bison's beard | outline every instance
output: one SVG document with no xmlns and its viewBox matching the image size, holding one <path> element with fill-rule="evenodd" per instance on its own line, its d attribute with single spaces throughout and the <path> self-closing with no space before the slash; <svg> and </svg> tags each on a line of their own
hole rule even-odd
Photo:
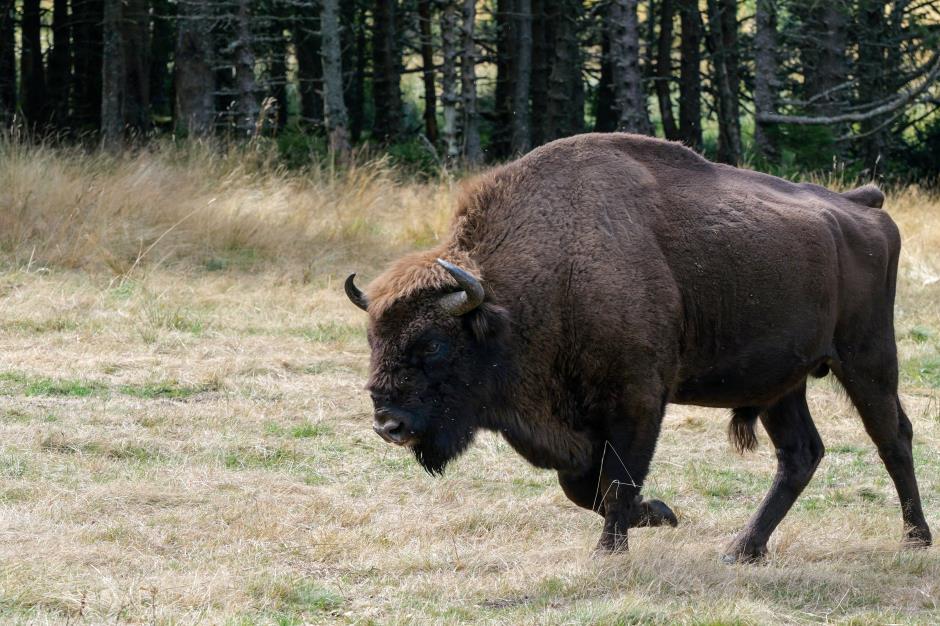
<svg viewBox="0 0 940 626">
<path fill-rule="evenodd" d="M 442 475 L 448 463 L 456 458 L 466 450 L 472 442 L 476 431 L 472 427 L 458 430 L 436 430 L 429 433 L 418 442 L 412 446 L 412 450 L 419 464 L 429 473 L 433 475 Z"/>
</svg>

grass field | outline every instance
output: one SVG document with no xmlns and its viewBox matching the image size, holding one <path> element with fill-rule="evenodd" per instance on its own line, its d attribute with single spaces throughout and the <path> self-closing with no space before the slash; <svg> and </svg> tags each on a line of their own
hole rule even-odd
<svg viewBox="0 0 940 626">
<path fill-rule="evenodd" d="M 396 254 L 433 243 L 444 231 L 455 187 L 449 181 L 403 182 L 379 163 L 340 175 L 324 170 L 273 172 L 261 156 L 213 155 L 209 149 L 169 150 L 118 159 L 5 144 L 0 153 L 0 623 L 298 624 L 302 623 L 713 624 L 849 622 L 863 624 L 940 622 L 940 550 L 900 551 L 901 523 L 896 494 L 856 414 L 829 378 L 813 383 L 809 405 L 829 451 L 811 484 L 774 536 L 766 566 L 720 565 L 720 550 L 754 510 L 770 483 L 776 462 L 762 432 L 758 452 L 739 457 L 725 441 L 726 412 L 672 406 L 645 491 L 670 503 L 680 517 L 679 528 L 633 530 L 629 555 L 591 558 L 602 520 L 566 501 L 552 473 L 531 468 L 495 436 L 485 436 L 439 480 L 425 475 L 406 451 L 388 446 L 371 432 L 369 399 L 362 391 L 367 365 L 363 315 L 344 298 L 339 281 L 354 269 L 368 279 Z M 905 236 L 897 314 L 904 401 L 915 427 L 915 457 L 928 520 L 940 532 L 940 253 L 940 199 L 910 188 L 891 195 L 887 204 Z"/>
</svg>

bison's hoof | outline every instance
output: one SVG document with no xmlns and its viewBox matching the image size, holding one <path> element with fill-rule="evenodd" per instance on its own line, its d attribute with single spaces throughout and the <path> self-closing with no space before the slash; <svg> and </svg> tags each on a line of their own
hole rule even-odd
<svg viewBox="0 0 940 626">
<path fill-rule="evenodd" d="M 915 548 L 926 548 L 931 546 L 932 542 L 931 531 L 925 526 L 923 527 L 911 527 L 906 532 L 903 541 L 904 547 Z"/>
<path fill-rule="evenodd" d="M 604 532 L 596 545 L 594 552 L 594 556 L 602 556 L 625 553 L 628 552 L 628 542 L 626 534 Z"/>
<path fill-rule="evenodd" d="M 671 509 L 663 502 L 659 500 L 644 500 L 639 507 L 639 515 L 634 521 L 634 526 L 641 527 L 654 527 L 668 524 L 669 526 L 676 527 L 678 523 L 677 517 Z"/>
<path fill-rule="evenodd" d="M 758 545 L 748 541 L 736 542 L 722 555 L 721 562 L 725 564 L 755 564 L 765 562 L 767 555 L 767 549 L 766 544 Z"/>
</svg>

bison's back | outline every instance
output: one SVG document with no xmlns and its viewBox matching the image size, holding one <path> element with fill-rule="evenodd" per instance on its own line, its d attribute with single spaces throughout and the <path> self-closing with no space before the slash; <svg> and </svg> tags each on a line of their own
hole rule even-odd
<svg viewBox="0 0 940 626">
<path fill-rule="evenodd" d="M 486 187 L 489 198 L 478 207 L 488 215 L 479 238 L 484 277 L 500 292 L 514 292 L 517 285 L 528 285 L 515 311 L 526 327 L 539 329 L 541 344 L 561 335 L 583 345 L 604 346 L 604 363 L 620 354 L 637 364 L 659 367 L 664 354 L 675 354 L 679 401 L 734 406 L 745 380 L 752 390 L 778 390 L 782 378 L 798 376 L 832 355 L 837 328 L 873 307 L 883 310 L 893 295 L 887 293 L 885 275 L 891 273 L 899 244 L 896 228 L 884 212 L 818 186 L 793 183 L 772 176 L 711 163 L 678 144 L 635 135 L 581 135 L 549 144 L 497 172 Z"/>
</svg>

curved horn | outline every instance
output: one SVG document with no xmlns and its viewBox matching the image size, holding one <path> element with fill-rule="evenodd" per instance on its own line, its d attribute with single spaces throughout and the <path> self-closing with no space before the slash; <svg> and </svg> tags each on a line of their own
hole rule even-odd
<svg viewBox="0 0 940 626">
<path fill-rule="evenodd" d="M 445 269 L 457 282 L 462 290 L 442 297 L 440 301 L 441 306 L 452 315 L 457 316 L 463 315 L 478 307 L 484 300 L 484 289 L 479 280 L 463 269 L 445 260 L 438 258 L 437 263 Z"/>
<path fill-rule="evenodd" d="M 352 273 L 346 280 L 344 286 L 345 292 L 350 301 L 359 308 L 366 311 L 369 303 L 367 296 L 355 285 L 354 281 L 356 274 Z"/>
</svg>

